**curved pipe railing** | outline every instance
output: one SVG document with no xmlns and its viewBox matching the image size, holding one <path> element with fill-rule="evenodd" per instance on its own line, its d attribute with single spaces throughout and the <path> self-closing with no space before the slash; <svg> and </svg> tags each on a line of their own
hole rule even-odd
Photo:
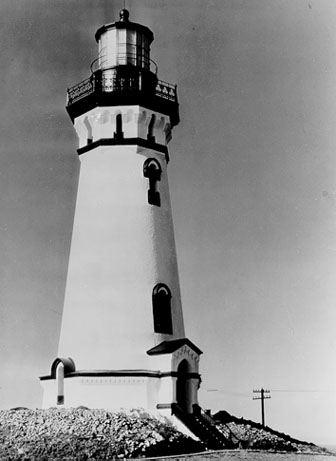
<svg viewBox="0 0 336 461">
<path fill-rule="evenodd" d="M 91 73 L 94 73 L 99 70 L 104 70 L 113 69 L 118 66 L 128 65 L 148 70 L 157 75 L 158 71 L 158 67 L 156 63 L 152 59 L 144 57 L 140 54 L 131 52 L 123 53 L 118 52 L 116 56 L 116 63 L 117 64 L 105 67 L 104 63 L 108 62 L 108 56 L 104 55 L 95 59 L 90 66 Z"/>
</svg>

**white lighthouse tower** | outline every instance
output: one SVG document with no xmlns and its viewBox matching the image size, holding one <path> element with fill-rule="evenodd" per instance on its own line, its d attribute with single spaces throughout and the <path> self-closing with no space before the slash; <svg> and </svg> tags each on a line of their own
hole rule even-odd
<svg viewBox="0 0 336 461">
<path fill-rule="evenodd" d="M 120 21 L 100 27 L 95 36 L 98 43 L 98 58 L 91 67 L 92 74 L 89 78 L 68 90 L 67 109 L 79 139 L 78 152 L 81 166 L 58 354 L 52 365 L 50 375 L 40 377 L 44 392 L 43 407 L 62 405 L 69 407 L 83 405 L 93 408 L 143 407 L 148 409 L 169 408 L 176 403 L 189 413 L 197 402 L 197 393 L 200 381 L 198 364 L 201 351 L 185 337 L 167 172 L 169 158 L 167 146 L 172 136 L 172 128 L 179 123 L 176 87 L 158 80 L 156 65 L 150 60 L 150 45 L 153 40 L 153 33 L 145 26 L 129 21 L 129 13 L 125 9 L 120 12 Z"/>
</svg>

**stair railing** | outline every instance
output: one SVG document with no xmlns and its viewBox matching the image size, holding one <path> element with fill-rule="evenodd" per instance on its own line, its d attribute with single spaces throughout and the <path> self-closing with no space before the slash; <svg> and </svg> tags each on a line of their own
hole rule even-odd
<svg viewBox="0 0 336 461">
<path fill-rule="evenodd" d="M 188 428 L 190 430 L 206 444 L 207 448 L 214 449 L 219 449 L 234 448 L 236 445 L 229 439 L 218 429 L 214 420 L 208 415 L 208 418 L 204 416 L 206 413 L 198 405 L 194 407 L 194 413 L 186 413 L 178 404 L 172 404 L 172 413 L 178 417 Z"/>
</svg>

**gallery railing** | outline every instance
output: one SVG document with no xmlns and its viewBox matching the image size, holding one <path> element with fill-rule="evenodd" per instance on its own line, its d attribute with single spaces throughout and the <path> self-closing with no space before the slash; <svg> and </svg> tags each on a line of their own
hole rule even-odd
<svg viewBox="0 0 336 461">
<path fill-rule="evenodd" d="M 149 81 L 147 76 L 142 71 L 135 74 L 123 76 L 119 74 L 107 71 L 97 71 L 88 78 L 77 84 L 67 90 L 67 105 L 69 106 L 81 99 L 95 92 L 109 93 L 116 92 L 131 92 L 135 93 L 145 91 L 172 102 L 177 103 L 177 90 L 176 86 L 160 80 Z M 154 85 L 151 89 L 151 85 L 154 81 Z"/>
</svg>

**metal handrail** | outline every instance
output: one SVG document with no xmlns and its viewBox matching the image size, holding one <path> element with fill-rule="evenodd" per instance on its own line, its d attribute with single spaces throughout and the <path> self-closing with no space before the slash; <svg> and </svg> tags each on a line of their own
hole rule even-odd
<svg viewBox="0 0 336 461">
<path fill-rule="evenodd" d="M 146 58 L 140 54 L 136 53 L 130 52 L 123 53 L 117 52 L 116 57 L 116 65 L 104 67 L 104 62 L 107 62 L 108 58 L 107 55 L 103 55 L 97 58 L 91 63 L 90 68 L 92 74 L 99 70 L 104 70 L 113 69 L 116 67 L 123 65 L 129 65 L 150 71 L 157 75 L 158 71 L 158 67 L 156 63 L 151 58 Z"/>
<path fill-rule="evenodd" d="M 223 433 L 218 431 L 217 427 L 205 418 L 204 417 L 202 408 L 197 405 L 193 405 L 194 413 L 188 413 L 183 410 L 178 404 L 174 403 L 171 408 L 172 408 L 172 413 L 176 416 L 198 437 L 210 448 L 217 449 L 229 448 L 233 448 L 232 441 L 228 439 Z"/>
<path fill-rule="evenodd" d="M 200 415 L 202 419 L 209 423 L 211 425 L 216 427 L 216 429 L 223 433 L 224 436 L 229 440 L 234 443 L 236 443 L 240 442 L 240 439 L 235 435 L 227 424 L 222 424 L 221 428 L 219 428 L 216 422 L 211 415 L 210 415 L 201 407 L 197 404 L 194 404 L 193 407 L 194 414 L 199 415 Z M 226 430 L 225 432 L 224 430 L 224 426 Z M 236 438 L 236 441 L 232 440 Z"/>
<path fill-rule="evenodd" d="M 67 105 L 69 105 L 85 97 L 94 92 L 95 88 L 95 80 L 92 74 L 90 77 L 75 85 L 74 86 L 67 89 Z"/>
<path fill-rule="evenodd" d="M 109 84 L 104 86 L 106 80 L 101 71 L 97 71 L 88 78 L 77 84 L 67 89 L 67 105 L 70 105 L 91 94 L 97 91 L 102 92 L 142 92 L 142 79 L 143 77 L 141 72 L 136 76 L 131 76 L 127 79 L 121 79 L 117 77 L 109 79 Z M 176 86 L 163 81 L 157 80 L 156 86 L 153 90 L 154 95 L 172 102 L 177 103 L 177 88 Z"/>
</svg>

